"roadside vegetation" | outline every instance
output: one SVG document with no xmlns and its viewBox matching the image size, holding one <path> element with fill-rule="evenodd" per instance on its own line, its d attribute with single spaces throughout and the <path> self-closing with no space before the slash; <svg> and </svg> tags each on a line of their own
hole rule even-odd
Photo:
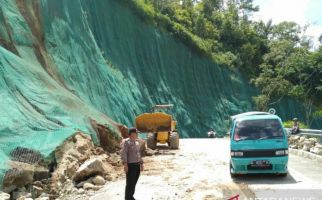
<svg viewBox="0 0 322 200">
<path fill-rule="evenodd" d="M 212 59 L 215 63 L 233 70 L 240 70 L 249 78 L 250 82 L 258 88 L 262 93 L 252 99 L 259 110 L 266 110 L 287 97 L 291 97 L 303 103 L 305 110 L 306 124 L 310 125 L 313 119 L 322 115 L 322 46 L 313 45 L 312 38 L 305 35 L 307 27 L 302 27 L 296 23 L 287 21 L 276 24 L 271 22 L 254 21 L 252 17 L 260 8 L 254 5 L 252 0 L 127 0 L 122 0 L 147 22 L 167 31 L 195 51 Z M 322 42 L 322 34 L 319 41 Z"/>
<path fill-rule="evenodd" d="M 292 128 L 294 123 L 293 121 L 287 121 L 283 123 L 284 127 L 287 128 Z M 309 128 L 305 123 L 301 122 L 299 122 L 299 125 L 301 129 L 305 129 Z"/>
</svg>

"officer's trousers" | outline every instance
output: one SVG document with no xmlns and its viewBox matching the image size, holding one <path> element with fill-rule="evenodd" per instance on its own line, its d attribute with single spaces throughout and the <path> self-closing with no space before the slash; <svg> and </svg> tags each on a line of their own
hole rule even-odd
<svg viewBox="0 0 322 200">
<path fill-rule="evenodd" d="M 135 192 L 135 188 L 140 175 L 140 164 L 138 163 L 128 163 L 128 172 L 126 175 L 126 181 L 125 196 L 125 200 L 134 200 L 134 198 L 133 196 Z"/>
</svg>

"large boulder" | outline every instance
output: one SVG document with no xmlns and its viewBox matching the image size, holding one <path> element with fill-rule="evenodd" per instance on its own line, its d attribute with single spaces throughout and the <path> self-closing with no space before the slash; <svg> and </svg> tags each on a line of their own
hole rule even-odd
<svg viewBox="0 0 322 200">
<path fill-rule="evenodd" d="M 79 167 L 80 163 L 82 163 L 89 159 L 92 154 L 92 150 L 94 147 L 91 137 L 81 132 L 76 132 L 73 136 L 64 141 L 64 143 L 57 148 L 54 153 L 57 164 L 57 168 L 52 175 L 52 180 L 51 189 L 52 193 L 58 193 L 67 179 L 73 177 Z"/>
<path fill-rule="evenodd" d="M 42 166 L 34 165 L 26 163 L 12 161 L 8 163 L 10 164 L 11 169 L 7 171 L 4 177 L 3 184 L 3 191 L 9 193 L 18 188 L 19 188 L 23 187 L 27 185 L 31 185 L 34 181 L 39 180 L 45 179 L 49 177 L 49 170 L 46 168 Z"/>
<path fill-rule="evenodd" d="M 79 182 L 87 179 L 90 177 L 97 175 L 104 175 L 111 171 L 112 170 L 111 166 L 106 163 L 105 160 L 107 157 L 102 156 L 100 157 L 96 157 L 88 160 L 79 167 L 74 176 L 73 179 L 75 182 Z"/>
<path fill-rule="evenodd" d="M 59 164 L 66 160 L 69 161 L 85 161 L 91 154 L 91 150 L 94 146 L 94 145 L 90 136 L 85 134 L 81 132 L 78 132 L 68 139 L 61 145 L 55 150 L 55 157 L 57 164 Z"/>
<path fill-rule="evenodd" d="M 19 163 L 19 167 L 14 168 L 7 171 L 4 177 L 3 184 L 3 191 L 9 193 L 10 193 L 16 189 L 19 188 L 26 186 L 24 185 L 32 184 L 33 182 L 34 168 L 32 165 L 24 163 Z"/>
</svg>

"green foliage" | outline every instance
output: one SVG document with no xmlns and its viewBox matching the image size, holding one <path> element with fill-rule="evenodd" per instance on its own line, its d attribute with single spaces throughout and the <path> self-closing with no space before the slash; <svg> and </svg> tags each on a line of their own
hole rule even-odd
<svg viewBox="0 0 322 200">
<path fill-rule="evenodd" d="M 316 116 L 315 110 L 322 110 L 322 47 L 313 52 L 310 48 L 311 44 L 310 39 L 302 34 L 306 30 L 294 22 L 283 22 L 274 25 L 271 20 L 266 23 L 261 21 L 257 22 L 249 20 L 251 15 L 260 9 L 253 5 L 253 0 L 227 0 L 225 3 L 221 0 L 203 0 L 199 1 L 191 0 L 121 0 L 132 7 L 145 20 L 167 31 L 192 49 L 209 58 L 221 65 L 233 69 L 238 68 L 248 76 L 253 84 L 260 89 L 261 94 L 253 98 L 258 110 L 266 110 L 270 107 L 279 102 L 285 97 L 293 97 L 302 102 L 306 108 L 306 122 L 309 126 L 311 122 Z"/>
<path fill-rule="evenodd" d="M 258 11 L 258 8 L 253 6 L 252 0 L 241 0 L 239 1 L 231 0 L 227 2 L 228 7 L 224 5 L 222 0 L 205 0 L 201 1 L 187 0 L 180 1 L 176 0 L 120 0 L 132 7 L 138 14 L 146 20 L 156 25 L 160 28 L 166 30 L 188 46 L 194 50 L 204 55 L 213 60 L 217 63 L 230 68 L 241 68 L 250 76 L 256 75 L 256 68 L 261 62 L 263 53 L 265 53 L 264 43 L 261 37 L 256 33 L 255 26 L 248 19 L 252 12 Z"/>
<path fill-rule="evenodd" d="M 283 123 L 284 127 L 287 128 L 292 128 L 294 123 L 293 121 L 287 121 Z M 299 122 L 299 125 L 301 129 L 308 129 L 309 127 L 309 126 L 302 122 Z"/>
<path fill-rule="evenodd" d="M 260 72 L 258 76 L 251 81 L 261 90 L 262 94 L 254 99 L 255 102 L 258 107 L 263 107 L 277 103 L 286 96 L 293 97 L 301 101 L 305 107 L 306 124 L 310 125 L 313 119 L 318 116 L 313 111 L 322 107 L 322 92 L 320 89 L 322 82 L 321 78 L 322 72 L 322 59 L 321 48 L 315 52 L 310 49 L 306 38 L 300 38 L 301 29 L 295 22 L 283 22 L 276 25 L 271 28 L 271 33 L 268 34 L 268 38 L 271 38 L 268 43 L 268 52 L 263 57 L 263 62 L 260 66 Z M 257 99 L 263 98 L 264 95 L 266 101 L 259 102 Z"/>
</svg>

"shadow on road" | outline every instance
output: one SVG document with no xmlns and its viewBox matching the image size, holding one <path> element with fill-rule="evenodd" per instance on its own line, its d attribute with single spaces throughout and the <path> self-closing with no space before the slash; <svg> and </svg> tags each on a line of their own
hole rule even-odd
<svg viewBox="0 0 322 200">
<path fill-rule="evenodd" d="M 278 175 L 266 174 L 249 174 L 245 175 L 241 175 L 232 179 L 236 183 L 256 184 L 296 184 L 297 182 L 292 176 L 291 174 L 288 174 L 287 177 L 282 177 Z"/>
</svg>

